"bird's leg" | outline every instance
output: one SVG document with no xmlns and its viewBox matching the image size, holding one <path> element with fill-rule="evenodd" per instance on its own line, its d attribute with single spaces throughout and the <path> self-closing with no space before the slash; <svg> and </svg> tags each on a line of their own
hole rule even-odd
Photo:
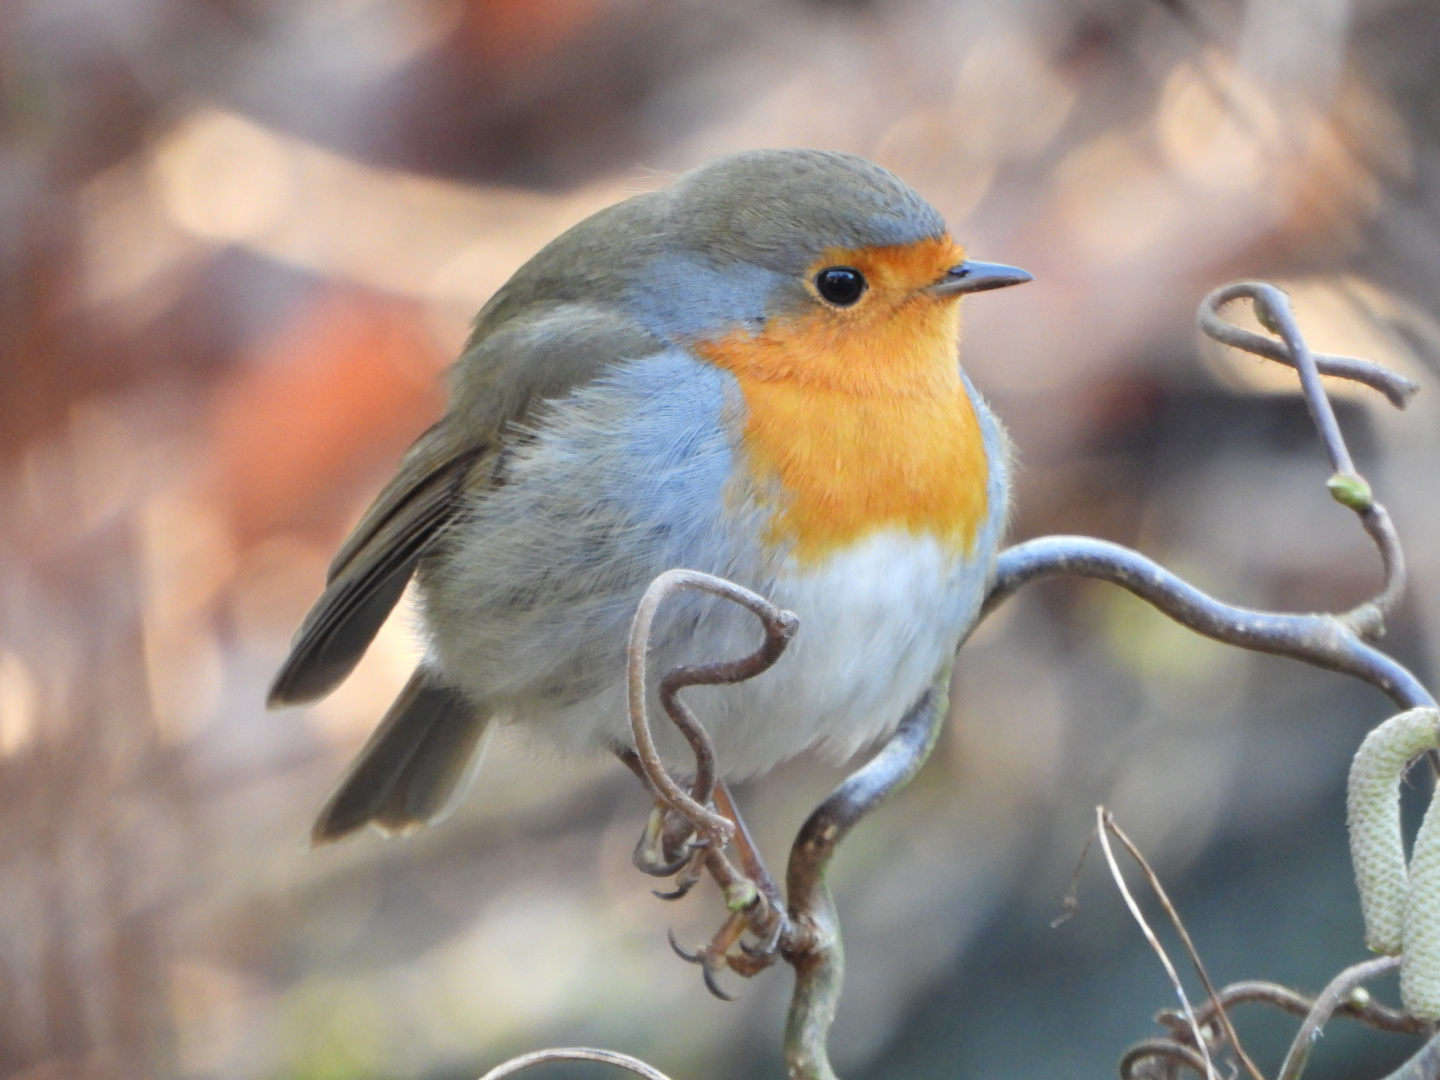
<svg viewBox="0 0 1440 1080">
<path fill-rule="evenodd" d="M 754 905 L 747 912 L 747 928 L 758 943 L 753 946 L 740 941 L 741 955 L 732 957 L 730 963 L 732 970 L 749 977 L 772 965 L 778 956 L 778 947 L 788 923 L 783 897 L 725 783 L 721 781 L 716 786 L 715 799 L 718 810 L 737 826 L 732 842 L 745 876 L 754 887 L 763 903 Z"/>
<path fill-rule="evenodd" d="M 738 869 L 719 846 L 710 843 L 697 851 L 696 866 L 702 866 L 720 888 L 730 915 L 711 941 L 691 955 L 671 941 L 680 956 L 705 968 L 705 984 L 716 996 L 730 1000 L 716 985 L 716 972 L 726 968 L 746 978 L 752 977 L 774 964 L 788 922 L 780 893 L 742 819 L 724 782 L 715 785 L 715 808 L 736 826 L 731 841 L 740 864 Z M 747 934 L 755 939 L 755 945 L 744 941 Z"/>
<path fill-rule="evenodd" d="M 781 894 L 725 784 L 717 781 L 713 789 L 714 808 L 735 827 L 729 837 L 690 819 L 652 790 L 656 802 L 635 849 L 632 861 L 645 873 L 659 877 L 676 875 L 676 888 L 669 892 L 655 891 L 661 899 L 674 900 L 686 896 L 706 873 L 719 887 L 730 915 L 708 944 L 690 954 L 671 941 L 678 955 L 704 967 L 706 985 L 716 996 L 729 1000 L 716 983 L 716 974 L 725 968 L 750 978 L 774 964 L 788 923 Z M 634 750 L 617 746 L 613 752 L 651 789 L 650 784 Z M 738 868 L 725 853 L 731 844 L 739 864 Z"/>
</svg>

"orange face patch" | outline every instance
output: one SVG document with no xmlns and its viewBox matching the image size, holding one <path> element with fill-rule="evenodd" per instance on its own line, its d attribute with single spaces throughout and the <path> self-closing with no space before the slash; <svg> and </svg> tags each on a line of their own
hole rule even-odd
<svg viewBox="0 0 1440 1080">
<path fill-rule="evenodd" d="M 988 467 L 978 419 L 958 371 L 958 298 L 940 298 L 924 291 L 964 258 L 962 250 L 947 238 L 902 246 L 829 252 L 807 272 L 807 279 L 829 265 L 858 268 L 869 283 L 865 294 L 851 307 L 836 308 L 816 297 L 814 308 L 796 316 L 772 320 L 759 332 L 740 331 L 694 344 L 695 352 L 737 377 L 747 408 L 742 444 L 757 490 L 776 492 L 771 541 L 787 545 L 801 563 L 812 563 L 879 530 L 889 528 L 935 537 L 959 551 L 968 549 L 987 510 Z"/>
</svg>

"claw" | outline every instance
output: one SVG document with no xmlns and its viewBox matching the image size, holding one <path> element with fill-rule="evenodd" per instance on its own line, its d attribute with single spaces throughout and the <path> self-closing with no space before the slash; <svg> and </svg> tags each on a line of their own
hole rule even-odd
<svg viewBox="0 0 1440 1080">
<path fill-rule="evenodd" d="M 775 964 L 789 926 L 779 891 L 759 855 L 723 784 L 716 788 L 716 804 L 722 815 L 735 824 L 735 837 L 694 826 L 660 804 L 652 811 L 634 854 L 635 864 L 650 875 L 677 875 L 673 891 L 654 890 L 653 895 L 665 900 L 676 900 L 686 896 L 708 871 L 720 887 L 730 916 L 711 940 L 692 954 L 680 946 L 672 930 L 667 935 L 672 949 L 682 960 L 702 967 L 706 989 L 720 1000 L 735 1000 L 718 986 L 717 975 L 725 969 L 750 978 Z M 733 838 L 742 865 L 738 869 L 726 858 L 725 849 Z M 682 856 L 668 863 L 664 857 L 678 848 Z M 754 939 L 753 945 L 743 939 L 748 935 Z"/>
<path fill-rule="evenodd" d="M 717 968 L 716 960 L 717 954 L 722 962 L 728 962 L 723 953 L 716 953 L 713 945 L 699 949 L 693 954 L 680 947 L 672 929 L 666 932 L 670 946 L 677 956 L 686 962 L 702 967 L 703 980 L 708 991 L 720 999 L 732 1003 L 735 999 L 720 988 L 716 980 Z"/>
<path fill-rule="evenodd" d="M 677 874 L 694 858 L 695 844 L 688 840 L 678 842 L 679 852 L 673 859 L 665 859 L 667 849 L 675 839 L 667 835 L 664 813 L 657 809 L 649 817 L 645 828 L 632 854 L 632 863 L 648 876 L 667 877 Z"/>
<path fill-rule="evenodd" d="M 703 979 L 706 987 L 712 995 L 723 1001 L 734 1002 L 734 998 L 723 991 L 715 981 L 715 971 L 710 965 L 706 964 L 703 970 Z"/>
<path fill-rule="evenodd" d="M 677 956 L 688 963 L 700 965 L 706 964 L 704 958 L 700 952 L 690 953 L 683 949 L 679 944 L 672 929 L 666 931 L 670 946 Z"/>
<path fill-rule="evenodd" d="M 653 895 L 665 901 L 676 901 L 686 896 L 698 882 L 699 878 L 689 877 L 679 881 L 675 889 L 670 891 L 658 890 L 651 890 Z"/>
<path fill-rule="evenodd" d="M 657 861 L 642 863 L 637 857 L 635 864 L 640 870 L 650 876 L 657 877 L 668 877 L 679 873 L 693 857 L 693 853 L 687 850 L 671 862 L 666 863 Z"/>
</svg>

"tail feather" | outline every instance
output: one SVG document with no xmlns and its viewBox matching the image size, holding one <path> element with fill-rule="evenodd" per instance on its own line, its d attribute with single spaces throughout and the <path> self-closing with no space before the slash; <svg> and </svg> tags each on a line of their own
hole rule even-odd
<svg viewBox="0 0 1440 1080">
<path fill-rule="evenodd" d="M 334 842 L 372 823 L 386 833 L 407 832 L 447 815 L 478 769 L 478 748 L 489 721 L 460 692 L 435 681 L 433 673 L 423 667 L 415 672 L 318 816 L 311 837 L 316 846 Z"/>
</svg>

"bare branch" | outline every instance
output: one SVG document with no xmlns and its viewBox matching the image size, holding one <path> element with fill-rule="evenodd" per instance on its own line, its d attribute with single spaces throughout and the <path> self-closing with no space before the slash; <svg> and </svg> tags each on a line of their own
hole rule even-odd
<svg viewBox="0 0 1440 1080">
<path fill-rule="evenodd" d="M 1141 554 L 1117 544 L 1081 536 L 1050 536 L 1028 541 L 1001 552 L 994 581 L 983 608 L 987 615 L 1026 584 L 1059 576 L 1077 576 L 1107 581 L 1128 590 L 1176 621 L 1205 636 L 1250 650 L 1284 656 L 1353 676 L 1381 690 L 1403 708 L 1435 705 L 1433 697 L 1409 671 L 1390 657 L 1367 644 L 1335 615 L 1268 613 L 1234 606 L 1215 600 Z"/>
<path fill-rule="evenodd" d="M 1234 983 L 1222 988 L 1213 1001 L 1197 1009 L 1196 1016 L 1202 1026 L 1211 1022 L 1218 1007 L 1229 1010 L 1238 1005 L 1251 1003 L 1269 1005 L 1300 1018 L 1306 1017 L 1315 1005 L 1315 1000 L 1276 983 L 1256 980 L 1248 980 Z M 1430 1034 L 1432 1025 L 1408 1014 L 1384 1005 L 1367 996 L 1353 996 L 1343 1001 L 1334 1014 L 1338 1017 L 1353 1019 L 1377 1030 L 1400 1034 Z M 1172 1025 L 1172 1019 L 1183 1022 L 1181 1018 L 1167 1010 L 1158 1019 L 1161 1024 Z"/>
<path fill-rule="evenodd" d="M 1202 331 L 1216 341 L 1292 367 L 1297 366 L 1286 345 L 1232 324 L 1220 316 L 1220 309 L 1232 300 L 1250 296 L 1252 290 L 1275 288 L 1262 283 L 1240 282 L 1220 287 L 1210 293 L 1200 305 L 1198 317 Z M 1352 357 L 1314 353 L 1313 359 L 1320 374 L 1363 384 L 1381 393 L 1397 408 L 1405 408 L 1421 387 L 1413 380 L 1372 362 Z"/>
<path fill-rule="evenodd" d="M 799 627 L 796 617 L 753 592 L 724 579 L 692 570 L 669 570 L 657 577 L 644 593 L 632 624 L 628 653 L 629 706 L 636 759 L 653 794 L 696 827 L 728 842 L 735 829 L 732 821 L 708 807 L 716 774 L 714 750 L 708 735 L 676 695 L 682 687 L 701 684 L 728 684 L 751 678 L 769 668 L 779 658 Z M 654 745 L 647 714 L 648 653 L 653 622 L 661 603 L 679 591 L 702 591 L 737 603 L 754 613 L 763 623 L 767 637 L 758 651 L 740 660 L 676 669 L 665 676 L 660 691 L 669 715 L 690 743 L 696 755 L 696 783 L 693 795 L 684 791 L 667 773 Z"/>
<path fill-rule="evenodd" d="M 672 900 L 685 896 L 706 871 L 721 889 L 731 916 L 709 943 L 690 954 L 671 938 L 672 947 L 681 958 L 703 966 L 705 986 L 720 1000 L 733 1000 L 718 986 L 717 973 L 727 967 L 748 976 L 770 966 L 788 925 L 780 898 L 723 786 L 717 787 L 717 769 L 712 741 L 678 694 L 687 686 L 732 684 L 755 677 L 774 665 L 798 629 L 798 618 L 755 593 L 724 579 L 691 570 L 670 570 L 657 577 L 643 595 L 632 624 L 628 655 L 628 689 L 634 751 L 619 747 L 618 756 L 639 773 L 659 805 L 636 850 L 634 862 L 645 872 L 659 875 L 680 871 L 676 890 L 656 895 Z M 703 591 L 744 606 L 762 621 L 766 637 L 757 651 L 739 660 L 676 668 L 662 678 L 659 694 L 664 710 L 690 744 L 696 756 L 696 776 L 689 794 L 667 772 L 655 748 L 647 714 L 647 660 L 655 616 L 666 598 L 686 590 Z M 745 872 L 736 869 L 725 854 L 725 847 L 738 836 Z M 762 942 L 762 948 L 731 954 L 748 930 Z M 697 837 L 676 834 L 667 822 L 669 814 L 682 819 Z M 675 861 L 666 852 L 673 840 L 684 854 Z M 721 793 L 721 811 L 710 808 L 718 789 Z"/>
<path fill-rule="evenodd" d="M 781 942 L 781 952 L 796 971 L 796 982 L 786 1026 L 785 1053 L 788 1072 L 792 1080 L 835 1080 L 825 1043 L 837 1007 L 843 976 L 843 958 L 838 921 L 825 874 L 836 847 L 855 824 L 917 773 L 933 749 L 946 711 L 943 678 L 910 709 L 891 738 L 868 763 L 844 781 L 807 819 L 793 845 L 786 879 L 792 930 Z"/>
<path fill-rule="evenodd" d="M 1294 1040 L 1281 1067 L 1278 1080 L 1298 1080 L 1304 1069 L 1315 1041 L 1319 1036 L 1324 1025 L 1342 1004 L 1365 982 L 1395 969 L 1400 965 L 1400 958 L 1385 956 L 1360 963 L 1345 969 L 1331 981 L 1317 998 Z"/>
<path fill-rule="evenodd" d="M 1405 579 L 1403 551 L 1387 510 L 1374 499 L 1369 485 L 1356 470 L 1321 380 L 1321 359 L 1312 354 L 1295 320 L 1287 295 L 1275 286 L 1260 282 L 1235 282 L 1215 290 L 1206 297 L 1199 308 L 1199 323 L 1203 331 L 1218 340 L 1296 368 L 1306 402 L 1334 471 L 1327 485 L 1335 500 L 1355 511 L 1381 554 L 1385 584 L 1380 594 L 1337 618 L 1365 638 L 1377 638 L 1383 634 L 1385 617 L 1391 613 L 1403 594 Z M 1376 387 L 1400 408 L 1419 390 L 1418 385 L 1375 364 L 1353 358 L 1327 357 L 1328 373 L 1351 379 Z M 1241 329 L 1220 318 L 1219 311 L 1226 303 L 1243 298 L 1251 300 L 1260 323 L 1281 337 L 1281 343 Z"/>
</svg>

